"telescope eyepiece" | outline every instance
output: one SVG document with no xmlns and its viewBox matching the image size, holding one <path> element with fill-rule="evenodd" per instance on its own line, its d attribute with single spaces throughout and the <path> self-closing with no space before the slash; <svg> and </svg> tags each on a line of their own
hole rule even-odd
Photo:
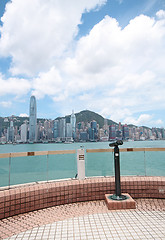
<svg viewBox="0 0 165 240">
<path fill-rule="evenodd" d="M 120 145 L 124 144 L 123 143 L 123 141 L 122 140 L 119 140 L 115 141 L 109 144 L 110 147 L 114 147 Z"/>
</svg>

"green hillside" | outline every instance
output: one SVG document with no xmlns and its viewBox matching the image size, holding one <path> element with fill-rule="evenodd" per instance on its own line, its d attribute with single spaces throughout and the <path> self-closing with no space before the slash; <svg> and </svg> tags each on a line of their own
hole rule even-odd
<svg viewBox="0 0 165 240">
<path fill-rule="evenodd" d="M 4 118 L 0 117 L 0 132 L 4 130 L 5 129 L 7 129 L 10 125 L 10 120 L 14 120 L 13 121 L 14 126 L 17 126 L 19 128 L 25 121 L 29 122 L 29 117 L 22 117 L 14 116 L 12 117 L 6 117 Z M 44 123 L 45 119 L 37 118 L 37 124 L 40 120 L 40 122 Z M 6 119 L 8 121 L 3 121 Z"/>
<path fill-rule="evenodd" d="M 80 112 L 75 114 L 76 116 L 76 120 L 77 124 L 79 122 L 83 122 L 88 123 L 92 121 L 93 120 L 94 120 L 99 124 L 100 128 L 102 128 L 104 124 L 104 118 L 100 115 L 92 111 L 86 110 L 84 110 Z M 107 119 L 108 125 L 115 124 L 117 125 L 118 124 L 113 121 L 108 119 L 108 121 Z M 68 120 L 70 116 L 71 115 L 67 116 L 66 115 L 67 122 Z"/>
</svg>

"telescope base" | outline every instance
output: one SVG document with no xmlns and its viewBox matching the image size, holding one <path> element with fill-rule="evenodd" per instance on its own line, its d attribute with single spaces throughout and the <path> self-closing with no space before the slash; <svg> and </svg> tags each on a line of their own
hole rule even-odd
<svg viewBox="0 0 165 240">
<path fill-rule="evenodd" d="M 116 196 L 118 195 L 114 194 L 112 195 L 111 195 L 107 198 L 111 198 L 109 199 L 120 201 L 125 200 L 129 197 L 125 195 Z"/>
<path fill-rule="evenodd" d="M 132 197 L 127 193 L 122 194 L 124 195 L 118 196 L 110 194 L 105 194 L 105 201 L 109 210 L 127 209 L 134 209 L 136 208 L 136 204 Z M 113 198 L 118 197 L 118 200 Z M 122 198 L 122 199 L 119 199 L 120 198 Z M 123 198 L 125 198 L 124 200 Z"/>
</svg>

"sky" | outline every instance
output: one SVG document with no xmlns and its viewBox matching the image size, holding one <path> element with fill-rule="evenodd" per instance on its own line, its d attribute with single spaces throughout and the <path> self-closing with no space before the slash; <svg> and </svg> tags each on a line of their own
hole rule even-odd
<svg viewBox="0 0 165 240">
<path fill-rule="evenodd" d="M 74 109 L 74 113 L 84 110 L 90 110 L 100 114 L 104 117 L 117 122 L 152 127 L 165 127 L 165 0 L 58 0 L 0 0 L 0 117 L 15 115 L 20 116 L 29 116 L 30 95 L 35 95 L 37 102 L 37 117 L 53 119 L 70 114 Z"/>
</svg>

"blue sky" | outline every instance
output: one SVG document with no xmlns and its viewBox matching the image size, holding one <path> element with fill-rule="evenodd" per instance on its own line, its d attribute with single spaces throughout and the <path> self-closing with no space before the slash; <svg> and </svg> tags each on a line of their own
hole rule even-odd
<svg viewBox="0 0 165 240">
<path fill-rule="evenodd" d="M 165 127 L 165 70 L 164 66 L 165 58 L 165 0 L 83 0 L 79 1 L 75 0 L 48 1 L 36 0 L 0 0 L 0 86 L 0 116 L 9 116 L 13 115 L 24 116 L 29 115 L 29 102 L 31 94 L 37 97 L 37 116 L 54 119 L 59 116 L 64 116 L 71 113 L 73 108 L 76 113 L 87 108 L 117 122 L 155 127 Z"/>
</svg>

